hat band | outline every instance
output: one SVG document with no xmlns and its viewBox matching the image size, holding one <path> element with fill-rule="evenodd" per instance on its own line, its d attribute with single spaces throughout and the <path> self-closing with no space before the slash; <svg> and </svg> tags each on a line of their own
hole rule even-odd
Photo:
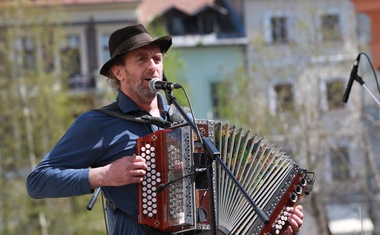
<svg viewBox="0 0 380 235">
<path fill-rule="evenodd" d="M 111 58 L 113 58 L 118 55 L 129 51 L 135 47 L 136 45 L 150 43 L 154 40 L 153 39 L 148 33 L 143 33 L 139 34 L 129 38 L 119 45 L 114 51 L 111 56 Z"/>
</svg>

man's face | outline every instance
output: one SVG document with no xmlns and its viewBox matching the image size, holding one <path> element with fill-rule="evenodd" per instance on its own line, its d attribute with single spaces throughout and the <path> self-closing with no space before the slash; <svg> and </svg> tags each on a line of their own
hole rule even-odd
<svg viewBox="0 0 380 235">
<path fill-rule="evenodd" d="M 119 71 L 121 76 L 117 76 L 120 81 L 120 89 L 126 94 L 137 102 L 142 101 L 146 102 L 151 100 L 156 97 L 156 92 L 151 91 L 149 87 L 149 82 L 152 78 L 156 78 L 162 80 L 163 62 L 163 55 L 157 45 L 150 45 L 143 47 L 127 53 L 124 58 L 124 66 L 120 66 L 120 70 Z"/>
</svg>

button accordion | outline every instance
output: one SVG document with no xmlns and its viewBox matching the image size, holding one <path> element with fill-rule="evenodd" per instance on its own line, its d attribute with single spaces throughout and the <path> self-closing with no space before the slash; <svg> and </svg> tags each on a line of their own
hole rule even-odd
<svg viewBox="0 0 380 235">
<path fill-rule="evenodd" d="M 223 162 L 256 204 L 265 214 L 269 219 L 270 223 L 266 224 L 260 219 L 251 205 L 221 166 L 216 162 L 212 162 L 212 178 L 214 194 L 214 198 L 210 198 L 208 183 L 205 172 L 207 161 L 198 137 L 188 125 L 183 125 L 155 132 L 137 140 L 137 154 L 145 158 L 148 166 L 146 176 L 142 183 L 138 185 L 138 219 L 139 223 L 147 225 L 159 230 L 175 234 L 190 231 L 207 231 L 211 229 L 210 202 L 214 201 L 216 226 L 219 234 L 251 234 L 255 235 L 278 234 L 286 227 L 287 214 L 286 207 L 293 206 L 298 203 L 302 196 L 310 193 L 314 179 L 314 174 L 299 167 L 297 163 L 269 141 L 265 141 L 262 137 L 227 123 L 209 120 L 197 120 L 197 125 L 202 135 L 212 140 L 215 146 L 220 151 L 220 157 Z"/>
</svg>

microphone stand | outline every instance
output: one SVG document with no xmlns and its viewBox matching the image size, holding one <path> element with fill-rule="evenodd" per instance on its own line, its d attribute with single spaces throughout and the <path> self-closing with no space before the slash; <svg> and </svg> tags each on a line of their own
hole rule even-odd
<svg viewBox="0 0 380 235">
<path fill-rule="evenodd" d="M 380 107 L 380 102 L 376 97 L 369 89 L 365 84 L 362 78 L 358 75 L 355 76 L 355 81 L 357 81 L 360 85 L 366 89 L 366 90 L 371 96 Z"/>
<path fill-rule="evenodd" d="M 209 138 L 202 136 L 196 124 L 190 118 L 176 100 L 173 94 L 171 89 L 167 89 L 165 92 L 169 105 L 173 104 L 193 130 L 197 133 L 200 139 L 207 158 L 212 160 L 216 160 L 222 167 L 223 169 L 233 181 L 249 202 L 259 217 L 264 223 L 265 225 L 269 224 L 269 219 L 265 214 L 256 204 L 227 167 L 223 162 L 220 157 L 220 153 L 218 149 L 214 146 L 212 142 Z M 212 161 L 208 161 L 207 171 L 209 190 L 211 199 L 210 202 L 210 206 L 211 214 L 210 212 L 211 220 L 211 231 L 213 235 L 217 235 L 216 220 L 215 212 L 214 191 L 212 177 Z"/>
<path fill-rule="evenodd" d="M 87 210 L 91 211 L 97 200 L 97 198 L 100 192 L 101 188 L 100 187 L 96 189 L 88 204 L 86 208 L 87 208 Z"/>
</svg>

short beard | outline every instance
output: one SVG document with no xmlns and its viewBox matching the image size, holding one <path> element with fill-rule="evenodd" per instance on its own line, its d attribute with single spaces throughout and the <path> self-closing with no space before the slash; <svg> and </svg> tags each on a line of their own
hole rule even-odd
<svg viewBox="0 0 380 235">
<path fill-rule="evenodd" d="M 156 97 L 158 92 L 152 91 L 149 87 L 148 89 L 144 87 L 140 90 L 141 96 L 146 97 L 152 98 Z"/>
<path fill-rule="evenodd" d="M 142 83 L 143 79 L 139 78 L 138 79 L 131 73 L 127 70 L 126 69 L 127 76 L 132 77 L 134 78 L 131 80 L 137 81 L 139 82 L 138 86 L 132 85 L 130 87 L 131 91 L 136 95 L 140 97 L 140 99 L 144 100 L 148 99 L 152 99 L 156 97 L 158 92 L 153 91 L 148 88 L 144 86 L 142 86 Z"/>
</svg>

